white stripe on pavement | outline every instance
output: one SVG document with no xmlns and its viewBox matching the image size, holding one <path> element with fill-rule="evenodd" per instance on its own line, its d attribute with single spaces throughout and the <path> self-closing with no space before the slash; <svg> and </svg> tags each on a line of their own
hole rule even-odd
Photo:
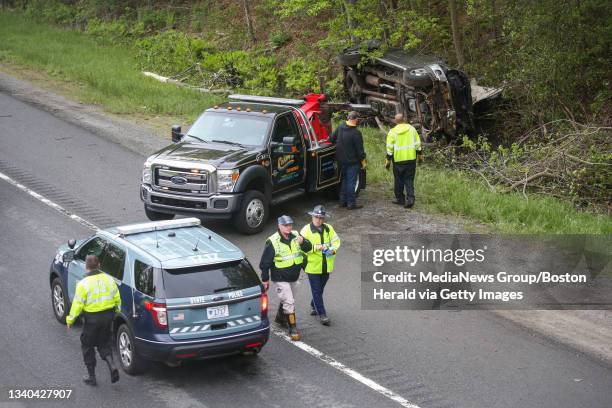
<svg viewBox="0 0 612 408">
<path fill-rule="evenodd" d="M 403 407 L 408 408 L 420 408 L 419 406 L 410 402 L 396 393 L 354 370 L 346 366 L 340 362 L 302 341 L 292 341 L 289 336 L 277 328 L 271 326 L 271 330 L 274 334 L 328 365 L 336 369 L 380 394 L 396 402 Z M 0 178 L 17 187 L 43 203 L 81 224 L 93 230 L 98 230 L 99 228 L 88 221 L 69 211 L 11 178 L 0 171 Z M 186 327 L 180 331 L 184 332 L 191 327 Z M 233 322 L 229 321 L 230 326 L 234 326 Z M 253 317 L 260 321 L 258 316 Z M 202 330 L 209 327 L 206 325 Z M 178 329 L 174 329 L 170 332 L 173 332 Z"/>
</svg>

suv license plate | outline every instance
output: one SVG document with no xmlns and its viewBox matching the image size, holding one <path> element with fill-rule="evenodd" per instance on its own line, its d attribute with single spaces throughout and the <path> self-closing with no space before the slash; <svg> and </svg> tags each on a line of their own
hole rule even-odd
<svg viewBox="0 0 612 408">
<path fill-rule="evenodd" d="M 229 315 L 229 309 L 228 305 L 224 305 L 220 306 L 212 307 L 207 308 L 207 319 L 216 319 L 226 317 L 230 316 Z"/>
</svg>

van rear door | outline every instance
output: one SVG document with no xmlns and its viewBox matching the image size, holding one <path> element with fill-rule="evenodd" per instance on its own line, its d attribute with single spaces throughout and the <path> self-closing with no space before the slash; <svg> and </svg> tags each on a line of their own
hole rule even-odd
<svg viewBox="0 0 612 408">
<path fill-rule="evenodd" d="M 168 328 L 170 336 L 176 340 L 189 340 L 236 333 L 261 327 L 262 321 L 262 288 L 259 278 L 249 263 L 245 259 L 237 261 L 227 262 L 220 264 L 173 269 L 163 269 L 162 273 L 168 318 Z"/>
</svg>

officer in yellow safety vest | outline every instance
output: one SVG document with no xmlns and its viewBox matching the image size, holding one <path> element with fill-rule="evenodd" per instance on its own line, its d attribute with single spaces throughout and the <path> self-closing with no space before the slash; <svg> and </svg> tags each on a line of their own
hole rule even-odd
<svg viewBox="0 0 612 408">
<path fill-rule="evenodd" d="M 308 240 L 292 231 L 293 221 L 291 217 L 284 215 L 278 218 L 278 230 L 267 239 L 259 266 L 262 272 L 262 281 L 267 291 L 270 277 L 273 283 L 274 289 L 279 299 L 279 306 L 275 321 L 282 326 L 288 326 L 291 339 L 295 341 L 301 340 L 301 336 L 296 326 L 295 307 L 295 298 L 297 294 L 297 282 L 303 265 L 303 251 L 311 250 L 311 245 Z"/>
<path fill-rule="evenodd" d="M 392 203 L 404 206 L 406 208 L 412 208 L 415 202 L 414 185 L 414 181 L 416 170 L 417 153 L 421 157 L 421 143 L 419 135 L 416 129 L 404 120 L 403 114 L 399 113 L 395 115 L 394 121 L 397 125 L 388 132 L 386 147 L 387 157 L 385 161 L 385 168 L 389 169 L 391 161 L 393 162 L 394 186 L 395 199 Z M 406 197 L 404 197 L 404 187 L 406 191 Z"/>
<path fill-rule="evenodd" d="M 81 346 L 84 360 L 88 373 L 83 379 L 84 383 L 88 385 L 96 385 L 95 368 L 96 364 L 95 347 L 109 369 L 112 383 L 119 381 L 119 373 L 114 364 L 111 347 L 111 326 L 116 312 L 120 312 L 121 300 L 118 288 L 113 279 L 100 271 L 98 258 L 94 255 L 87 255 L 86 262 L 87 275 L 77 283 L 76 290 L 70 312 L 66 319 L 68 330 L 72 326 L 79 315 L 83 312 L 85 321 L 81 338 Z"/>
<path fill-rule="evenodd" d="M 324 289 L 329 278 L 329 274 L 333 271 L 336 253 L 340 246 L 340 239 L 331 225 L 323 221 L 330 216 L 326 211 L 325 207 L 321 205 L 316 205 L 312 211 L 308 213 L 312 218 L 312 222 L 302 228 L 301 235 L 308 239 L 312 245 L 312 249 L 306 252 L 307 259 L 305 268 L 309 281 L 312 295 L 311 306 L 311 315 L 318 315 L 321 323 L 324 325 L 329 326 L 331 322 L 328 316 L 324 305 L 323 296 Z"/>
</svg>

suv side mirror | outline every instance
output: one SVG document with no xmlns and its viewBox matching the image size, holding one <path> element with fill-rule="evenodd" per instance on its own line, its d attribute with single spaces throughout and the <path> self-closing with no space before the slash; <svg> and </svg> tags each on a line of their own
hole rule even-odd
<svg viewBox="0 0 612 408">
<path fill-rule="evenodd" d="M 68 241 L 68 245 L 70 249 L 74 249 L 74 248 L 76 244 L 76 240 L 75 239 L 71 239 L 69 240 Z"/>
<path fill-rule="evenodd" d="M 62 258 L 63 263 L 68 263 L 73 261 L 74 257 L 74 251 L 70 250 L 63 253 Z"/>
<path fill-rule="evenodd" d="M 183 135 L 181 132 L 181 126 L 179 125 L 173 125 L 171 129 L 171 134 L 172 142 L 176 143 L 180 142 L 183 137 Z"/>
</svg>

